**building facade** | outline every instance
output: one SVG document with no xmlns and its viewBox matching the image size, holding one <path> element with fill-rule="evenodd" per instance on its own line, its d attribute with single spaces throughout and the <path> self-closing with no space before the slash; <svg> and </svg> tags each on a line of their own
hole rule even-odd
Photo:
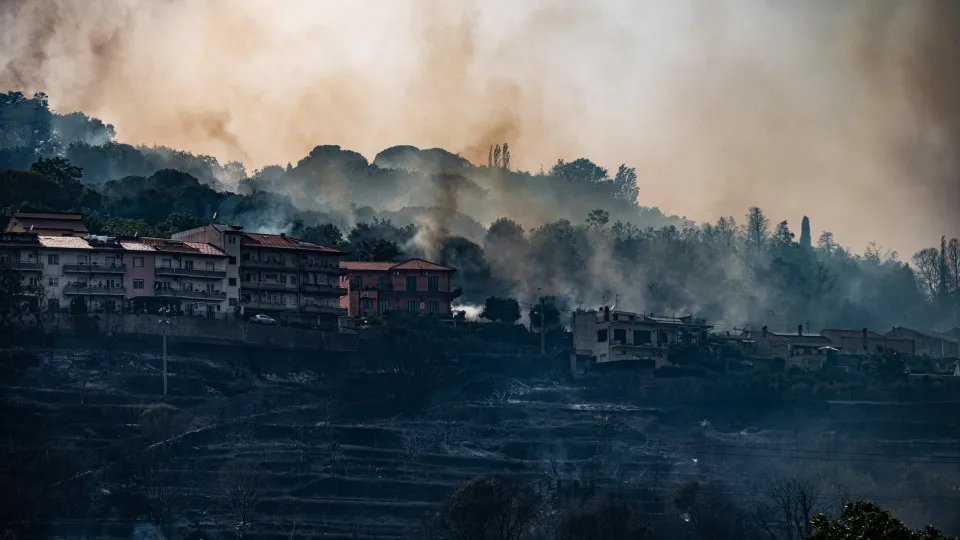
<svg viewBox="0 0 960 540">
<path fill-rule="evenodd" d="M 899 337 L 887 336 L 865 329 L 859 330 L 826 329 L 820 332 L 841 355 L 855 355 L 868 356 L 884 350 L 888 350 L 907 355 L 913 354 L 914 343 L 912 339 Z"/>
<path fill-rule="evenodd" d="M 153 295 L 158 303 L 189 315 L 201 315 L 210 317 L 229 312 L 229 298 L 226 290 L 227 276 L 227 256 L 222 250 L 209 244 L 168 239 L 147 238 L 142 241 L 153 249 L 153 277 L 152 281 Z M 137 283 L 138 288 L 147 285 L 145 281 Z"/>
<path fill-rule="evenodd" d="M 887 333 L 888 337 L 904 338 L 912 340 L 914 344 L 913 354 L 939 359 L 956 358 L 960 358 L 960 343 L 956 340 L 937 332 L 920 330 L 902 327 L 895 327 Z"/>
<path fill-rule="evenodd" d="M 43 264 L 41 260 L 42 252 L 42 247 L 36 234 L 26 233 L 5 232 L 0 234 L 0 272 L 14 272 L 19 274 L 24 290 L 22 290 L 22 301 L 26 302 L 30 309 L 37 309 L 42 300 L 38 293 L 42 288 Z"/>
<path fill-rule="evenodd" d="M 447 317 L 452 315 L 451 302 L 462 294 L 462 290 L 453 286 L 453 276 L 456 269 L 420 259 L 412 259 L 402 262 L 340 262 L 345 272 L 340 281 L 348 293 L 341 300 L 341 305 L 351 317 L 380 316 L 390 311 L 400 310 L 411 314 Z"/>
<path fill-rule="evenodd" d="M 226 270 L 228 305 L 234 306 L 230 299 L 235 290 L 238 298 L 236 309 L 244 318 L 262 313 L 282 320 L 310 323 L 322 327 L 336 327 L 339 316 L 347 314 L 340 306 L 340 297 L 348 292 L 340 284 L 340 278 L 345 272 L 338 263 L 347 252 L 282 235 L 243 232 L 243 227 L 228 225 L 212 224 L 172 235 L 175 239 L 207 243 L 223 251 L 227 259 Z"/>
<path fill-rule="evenodd" d="M 672 347 L 693 346 L 703 346 L 707 344 L 709 331 L 712 326 L 691 316 L 679 317 L 662 317 L 615 310 L 606 307 L 598 311 L 575 312 L 573 320 L 574 332 L 574 353 L 579 357 L 589 357 L 596 363 L 638 360 L 652 360 L 658 368 L 669 364 L 669 352 Z"/>
</svg>

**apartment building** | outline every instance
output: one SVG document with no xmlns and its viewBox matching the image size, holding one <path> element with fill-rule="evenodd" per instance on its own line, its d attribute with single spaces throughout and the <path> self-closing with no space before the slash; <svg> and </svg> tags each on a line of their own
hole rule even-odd
<svg viewBox="0 0 960 540">
<path fill-rule="evenodd" d="M 579 357 L 589 358 L 596 363 L 637 360 L 653 360 L 657 368 L 669 364 L 669 348 L 681 346 L 706 346 L 708 330 L 713 327 L 691 316 L 675 317 L 663 317 L 615 310 L 605 307 L 598 311 L 582 311 L 574 314 L 574 353 Z"/>
<path fill-rule="evenodd" d="M 228 257 L 224 251 L 210 244 L 169 239 L 145 238 L 142 242 L 152 249 L 152 279 L 145 275 L 134 282 L 134 288 L 143 289 L 149 284 L 153 292 L 154 302 L 189 315 L 215 316 L 222 313 L 226 314 L 238 305 L 238 296 L 229 296 L 226 285 L 228 281 L 227 275 Z"/>
<path fill-rule="evenodd" d="M 346 273 L 341 279 L 342 286 L 346 288 L 348 294 L 341 299 L 341 305 L 351 317 L 364 316 L 378 316 L 392 310 L 400 310 L 413 314 L 447 317 L 451 316 L 451 302 L 462 294 L 462 289 L 453 287 L 452 279 L 456 269 L 417 258 L 401 262 L 340 262 Z"/>
<path fill-rule="evenodd" d="M 20 273 L 21 279 L 24 285 L 37 287 L 42 281 L 43 265 L 41 261 L 41 247 L 36 234 L 24 233 L 5 232 L 0 234 L 0 271 L 7 272 L 11 271 Z M 24 299 L 34 310 L 37 306 L 38 300 L 35 295 L 30 295 L 29 299 Z"/>
<path fill-rule="evenodd" d="M 245 317 L 261 313 L 283 320 L 306 322 L 325 327 L 336 326 L 338 317 L 347 313 L 340 306 L 340 297 L 348 292 L 340 284 L 340 277 L 347 272 L 338 263 L 347 252 L 282 235 L 244 232 L 242 227 L 230 225 L 212 224 L 173 235 L 175 239 L 208 243 L 224 251 L 227 257 L 228 283 L 232 283 L 231 272 L 236 269 L 240 313 Z"/>
<path fill-rule="evenodd" d="M 74 311 L 101 312 L 120 312 L 124 305 L 127 290 L 124 281 L 127 266 L 124 258 L 125 250 L 117 239 L 104 236 L 91 236 L 84 238 L 69 236 L 41 236 L 37 237 L 41 245 L 42 283 L 46 299 L 45 304 L 48 311 L 69 308 Z"/>
</svg>

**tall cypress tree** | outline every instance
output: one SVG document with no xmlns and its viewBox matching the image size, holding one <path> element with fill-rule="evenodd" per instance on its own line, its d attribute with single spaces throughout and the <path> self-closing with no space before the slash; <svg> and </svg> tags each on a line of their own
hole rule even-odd
<svg viewBox="0 0 960 540">
<path fill-rule="evenodd" d="M 812 248 L 812 240 L 810 228 L 810 222 L 808 217 L 804 216 L 802 220 L 801 227 L 801 232 L 799 240 L 799 246 L 806 248 Z"/>
</svg>

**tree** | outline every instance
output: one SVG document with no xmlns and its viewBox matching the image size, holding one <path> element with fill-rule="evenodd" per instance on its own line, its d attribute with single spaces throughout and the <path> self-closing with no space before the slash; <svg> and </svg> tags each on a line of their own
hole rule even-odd
<svg viewBox="0 0 960 540">
<path fill-rule="evenodd" d="M 494 148 L 493 153 L 493 163 L 495 168 L 501 168 L 502 166 L 501 155 L 502 157 L 502 151 L 501 147 L 498 143 Z"/>
<path fill-rule="evenodd" d="M 949 287 L 949 277 L 947 251 L 947 244 L 946 237 L 942 235 L 940 247 L 938 266 L 937 304 L 941 310 L 947 309 L 949 304 L 949 298 L 950 294 Z"/>
<path fill-rule="evenodd" d="M 509 171 L 511 164 L 511 156 L 509 148 L 508 143 L 505 142 L 502 147 L 501 164 L 501 168 L 505 171 Z"/>
<path fill-rule="evenodd" d="M 637 185 L 637 176 L 635 168 L 628 167 L 624 164 L 621 164 L 614 178 L 614 199 L 621 200 L 635 204 L 639 195 L 639 188 Z"/>
<path fill-rule="evenodd" d="M 489 152 L 488 155 L 488 168 L 493 168 L 494 166 L 493 153 L 493 146 L 490 146 Z"/>
<path fill-rule="evenodd" d="M 66 189 L 76 188 L 80 188 L 80 180 L 83 175 L 82 169 L 74 165 L 66 158 L 58 157 L 47 159 L 41 157 L 31 166 L 30 171 L 41 175 L 59 184 Z"/>
<path fill-rule="evenodd" d="M 808 249 L 812 247 L 812 240 L 810 226 L 810 221 L 808 217 L 804 216 L 801 223 L 801 232 L 799 242 L 800 246 Z"/>
<path fill-rule="evenodd" d="M 646 537 L 652 537 L 651 531 L 635 507 L 621 498 L 609 495 L 605 497 L 588 499 L 583 505 L 566 510 L 560 517 L 555 536 L 556 540 L 639 540 Z"/>
<path fill-rule="evenodd" d="M 555 326 L 559 323 L 560 315 L 559 311 L 554 305 L 552 297 L 549 297 L 544 300 L 544 314 L 543 318 L 548 328 Z M 530 310 L 530 321 L 531 329 L 537 328 L 538 329 L 542 327 L 540 309 L 540 305 L 536 303 Z"/>
<path fill-rule="evenodd" d="M 747 221 L 745 228 L 745 234 L 747 242 L 757 252 L 761 251 L 769 235 L 769 220 L 759 207 L 751 207 L 746 215 Z"/>
<path fill-rule="evenodd" d="M 533 524 L 540 518 L 541 502 L 537 494 L 528 486 L 505 478 L 479 476 L 460 485 L 456 490 L 444 503 L 440 516 L 442 528 L 447 532 L 452 540 L 519 540 L 525 537 Z"/>
<path fill-rule="evenodd" d="M 837 245 L 835 242 L 833 233 L 828 231 L 823 231 L 818 239 L 818 248 L 828 257 L 833 255 L 837 249 Z"/>
<path fill-rule="evenodd" d="M 182 212 L 169 214 L 164 222 L 158 226 L 158 229 L 163 231 L 169 235 L 203 226 L 203 221 L 188 213 Z"/>
<path fill-rule="evenodd" d="M 897 540 L 956 540 L 946 536 L 939 530 L 929 525 L 919 531 L 912 530 L 889 512 L 870 502 L 862 501 L 854 501 L 846 505 L 843 512 L 839 518 L 832 520 L 824 514 L 819 514 L 812 518 L 813 532 L 810 536 L 811 540 L 864 540 L 868 539 Z"/>
<path fill-rule="evenodd" d="M 794 233 L 789 229 L 788 222 L 785 220 L 778 223 L 772 238 L 774 244 L 778 249 L 783 250 L 788 248 L 792 245 L 794 237 Z"/>
<path fill-rule="evenodd" d="M 768 478 L 761 491 L 771 506 L 772 515 L 778 524 L 781 534 L 789 540 L 801 540 L 807 538 L 811 531 L 811 519 L 820 509 L 823 504 L 821 489 L 817 482 L 809 478 L 796 475 L 792 476 L 775 476 Z"/>
<path fill-rule="evenodd" d="M 940 255 L 937 249 L 932 247 L 921 250 L 914 254 L 912 258 L 913 268 L 919 285 L 926 293 L 931 301 L 935 301 L 938 297 L 938 290 L 940 275 Z"/>
<path fill-rule="evenodd" d="M 521 315 L 519 304 L 515 298 L 504 298 L 491 296 L 487 298 L 480 316 L 487 320 L 512 324 L 519 320 Z"/>
<path fill-rule="evenodd" d="M 594 209 L 589 214 L 586 220 L 587 225 L 593 228 L 600 229 L 606 226 L 610 219 L 609 211 L 601 209 Z"/>
<path fill-rule="evenodd" d="M 143 219 L 117 218 L 111 218 L 104 224 L 103 231 L 106 235 L 113 236 L 146 237 L 157 237 L 161 235 L 157 228 L 153 227 Z"/>
</svg>

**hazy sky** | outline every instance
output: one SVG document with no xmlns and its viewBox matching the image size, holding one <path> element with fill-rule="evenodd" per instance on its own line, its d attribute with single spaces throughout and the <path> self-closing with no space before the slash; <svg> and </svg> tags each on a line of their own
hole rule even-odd
<svg viewBox="0 0 960 540">
<path fill-rule="evenodd" d="M 774 221 L 787 218 L 796 231 L 803 214 L 810 215 L 815 234 L 828 227 L 841 243 L 860 251 L 870 239 L 908 255 L 920 247 L 937 244 L 941 234 L 960 235 L 957 147 L 960 134 L 957 25 L 960 3 L 913 0 L 728 0 L 650 0 L 483 2 L 269 0 L 88 0 L 37 2 L 6 0 L 0 8 L 0 89 L 46 90 L 57 111 L 81 110 L 115 124 L 120 141 L 171 146 L 246 162 L 249 168 L 297 160 L 318 144 L 337 144 L 372 157 L 381 149 L 398 144 L 446 148 L 483 163 L 490 143 L 509 141 L 515 165 L 527 169 L 548 168 L 558 158 L 587 157 L 609 168 L 625 163 L 638 168 L 642 203 L 701 221 L 729 213 L 741 219 L 748 206 L 761 205 Z"/>
</svg>

